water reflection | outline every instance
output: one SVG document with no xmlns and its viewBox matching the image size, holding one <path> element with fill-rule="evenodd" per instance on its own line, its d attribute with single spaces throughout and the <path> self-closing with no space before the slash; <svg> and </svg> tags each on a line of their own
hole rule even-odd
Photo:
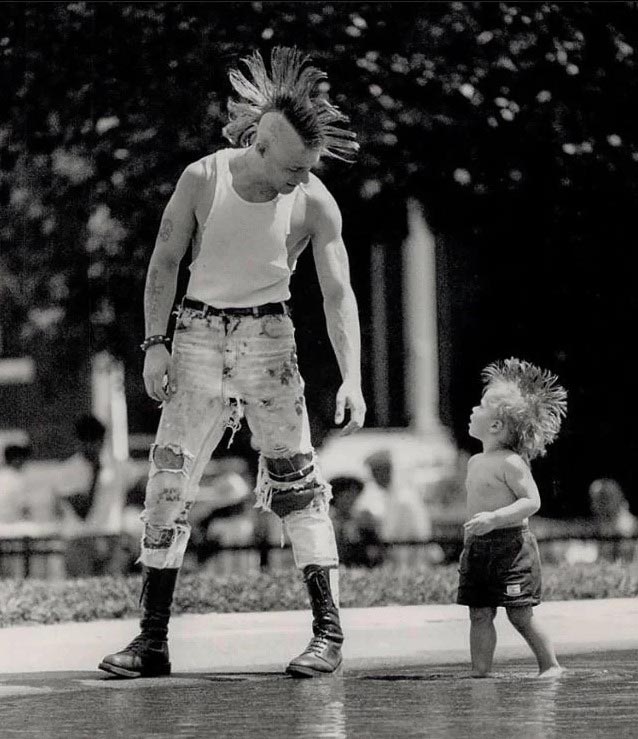
<svg viewBox="0 0 638 739">
<path fill-rule="evenodd" d="M 429 667 L 369 672 L 347 672 L 343 678 L 295 681 L 280 674 L 177 675 L 170 678 L 139 681 L 123 681 L 55 676 L 32 678 L 30 683 L 22 683 L 24 693 L 18 696 L 20 678 L 3 677 L 0 701 L 2 739 L 64 737 L 184 739 L 192 737 L 250 738 L 357 739 L 361 737 L 429 737 L 433 739 L 548 739 L 635 735 L 638 721 L 638 658 L 630 652 L 566 659 L 567 675 L 557 680 L 536 680 L 533 669 L 506 665 L 491 679 L 471 679 L 466 666 Z"/>
<path fill-rule="evenodd" d="M 347 739 L 345 699 L 345 687 L 343 678 L 338 677 L 316 680 L 295 680 L 289 687 L 289 693 L 286 701 L 291 710 L 281 723 L 282 736 L 303 737 L 310 739 Z"/>
<path fill-rule="evenodd" d="M 554 739 L 556 735 L 556 702 L 561 680 L 540 680 L 529 677 L 518 677 L 514 674 L 492 679 L 469 679 L 467 720 L 469 724 L 476 728 L 479 735 L 506 736 L 515 736 L 519 739 Z"/>
</svg>

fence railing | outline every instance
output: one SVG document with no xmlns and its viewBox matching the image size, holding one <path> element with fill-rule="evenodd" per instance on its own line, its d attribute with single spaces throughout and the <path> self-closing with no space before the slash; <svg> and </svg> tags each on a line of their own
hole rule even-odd
<svg viewBox="0 0 638 739">
<path fill-rule="evenodd" d="M 23 536 L 0 538 L 0 577 L 55 579 L 62 579 L 68 576 L 66 563 L 70 547 L 77 546 L 77 540 L 65 540 L 57 535 L 38 537 Z M 283 549 L 277 544 L 262 542 L 257 545 L 248 544 L 220 547 L 209 553 L 203 564 L 214 573 L 222 575 L 259 569 L 269 569 L 278 570 L 292 566 L 292 553 L 288 544 Z M 539 538 L 539 546 L 546 559 L 551 559 L 551 546 L 595 543 L 599 545 L 603 558 L 612 561 L 621 558 L 638 560 L 638 536 L 629 537 L 613 534 L 596 534 L 573 535 L 553 533 Z M 445 553 L 445 562 L 453 562 L 458 558 L 463 544 L 461 536 L 437 536 L 424 541 L 381 542 L 377 545 L 386 551 L 387 560 L 410 566 L 432 559 L 428 555 L 436 545 Z M 86 537 L 82 540 L 86 545 L 93 539 L 101 544 L 102 550 L 108 549 L 115 560 L 119 549 L 124 547 L 124 539 L 115 534 L 106 536 Z"/>
</svg>

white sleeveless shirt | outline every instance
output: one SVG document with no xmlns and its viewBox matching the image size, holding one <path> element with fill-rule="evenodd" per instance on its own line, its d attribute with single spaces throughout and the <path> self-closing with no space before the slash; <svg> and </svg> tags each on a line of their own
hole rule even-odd
<svg viewBox="0 0 638 739">
<path fill-rule="evenodd" d="M 280 302 L 290 299 L 289 285 L 291 274 L 285 240 L 290 232 L 291 215 L 297 189 L 289 194 L 279 194 L 271 201 L 254 203 L 242 199 L 233 187 L 229 161 L 244 152 L 240 149 L 223 149 L 214 154 L 216 165 L 216 182 L 213 204 L 202 231 L 199 253 L 190 265 L 190 276 L 187 292 L 188 297 L 199 300 L 218 308 L 249 307 L 271 302 Z"/>
</svg>

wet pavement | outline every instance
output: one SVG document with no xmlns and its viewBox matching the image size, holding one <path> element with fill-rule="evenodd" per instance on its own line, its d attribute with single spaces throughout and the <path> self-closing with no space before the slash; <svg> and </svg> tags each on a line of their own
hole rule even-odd
<svg viewBox="0 0 638 739">
<path fill-rule="evenodd" d="M 117 737 L 145 738 L 186 737 L 294 737 L 313 738 L 396 737 L 535 739 L 594 737 L 638 737 L 638 652 L 631 650 L 565 656 L 562 661 L 568 672 L 558 680 L 537 680 L 532 660 L 498 661 L 494 678 L 471 679 L 466 663 L 372 669 L 351 669 L 336 679 L 296 680 L 272 671 L 175 673 L 172 677 L 129 681 L 115 679 L 98 672 L 55 672 L 0 675 L 0 736 L 4 738 Z"/>
</svg>

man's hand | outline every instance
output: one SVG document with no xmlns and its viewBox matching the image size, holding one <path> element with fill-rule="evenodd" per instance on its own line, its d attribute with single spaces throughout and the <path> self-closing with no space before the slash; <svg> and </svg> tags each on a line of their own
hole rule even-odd
<svg viewBox="0 0 638 739">
<path fill-rule="evenodd" d="M 354 432 L 363 426 L 366 412 L 366 406 L 359 383 L 344 382 L 339 389 L 336 397 L 335 424 L 339 425 L 344 422 L 346 408 L 349 412 L 349 419 L 347 424 L 340 431 L 340 435 L 346 435 Z"/>
<path fill-rule="evenodd" d="M 177 385 L 171 356 L 163 343 L 149 347 L 146 352 L 143 373 L 143 377 L 146 391 L 149 397 L 161 403 L 169 401 L 171 397 L 177 390 Z"/>
<path fill-rule="evenodd" d="M 464 524 L 464 528 L 467 533 L 475 535 L 483 535 L 495 529 L 496 525 L 496 515 L 492 512 L 480 512 L 473 515 L 471 519 Z"/>
</svg>

